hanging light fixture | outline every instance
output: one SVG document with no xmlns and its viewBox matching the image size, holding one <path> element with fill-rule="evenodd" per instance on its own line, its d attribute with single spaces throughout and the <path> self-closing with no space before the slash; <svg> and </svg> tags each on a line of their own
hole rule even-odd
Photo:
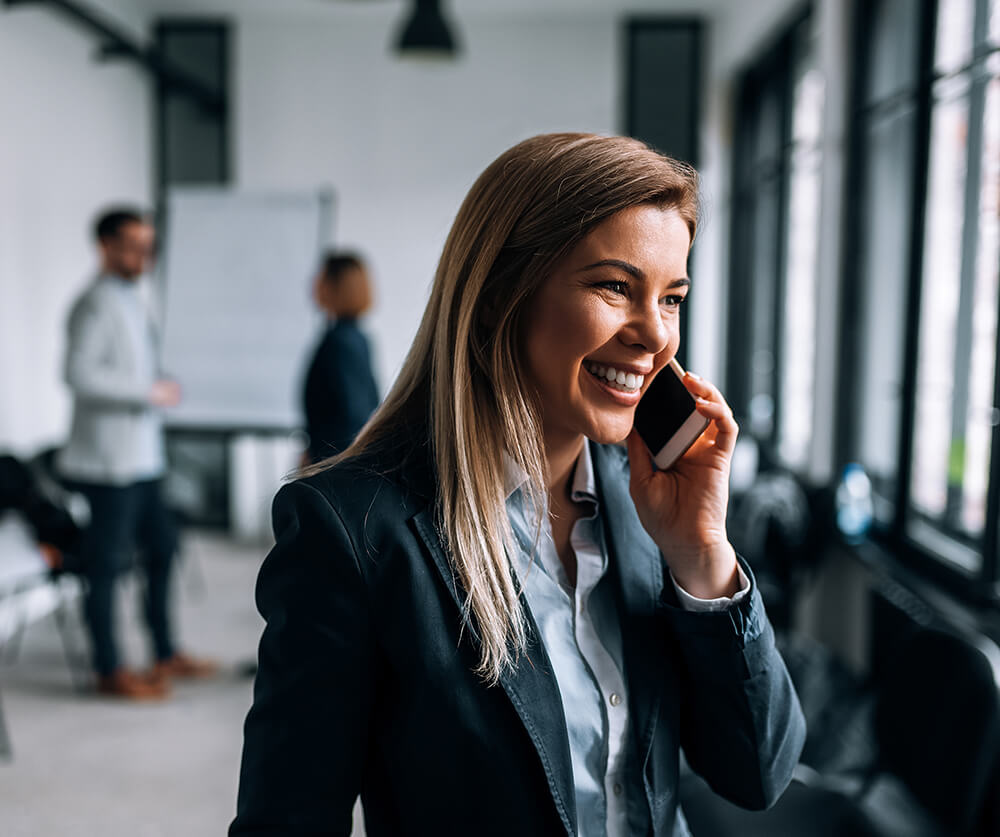
<svg viewBox="0 0 1000 837">
<path fill-rule="evenodd" d="M 396 45 L 397 52 L 405 56 L 420 56 L 446 58 L 454 57 L 458 50 L 458 45 L 449 25 L 442 12 L 439 0 L 413 0 L 412 12 L 402 27 Z"/>
</svg>

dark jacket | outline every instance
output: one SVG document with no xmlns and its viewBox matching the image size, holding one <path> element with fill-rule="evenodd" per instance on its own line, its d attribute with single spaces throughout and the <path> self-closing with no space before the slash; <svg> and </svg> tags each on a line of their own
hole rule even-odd
<svg viewBox="0 0 1000 837">
<path fill-rule="evenodd" d="M 434 478 L 423 446 L 411 447 L 405 462 L 401 449 L 357 458 L 282 488 L 274 503 L 275 546 L 262 567 L 257 588 L 257 604 L 267 623 L 260 645 L 254 704 L 247 717 L 238 810 L 230 835 L 348 835 L 353 802 L 361 794 L 369 837 L 388 835 L 552 835 L 576 833 L 573 779 L 566 727 L 558 687 L 532 619 L 528 652 L 498 686 L 488 688 L 473 672 L 479 656 L 474 626 L 461 631 L 461 594 L 433 522 Z M 774 802 L 787 785 L 804 741 L 804 719 L 755 587 L 742 603 L 723 613 L 692 613 L 678 608 L 657 548 L 641 526 L 628 492 L 627 458 L 619 447 L 591 446 L 620 608 L 632 731 L 642 760 L 645 791 L 655 835 L 686 834 L 677 817 L 678 751 L 683 747 L 690 763 L 720 794 L 745 807 L 762 808 Z"/>
<path fill-rule="evenodd" d="M 318 461 L 344 449 L 349 445 L 379 404 L 378 390 L 372 370 L 368 340 L 354 319 L 340 319 L 327 329 L 314 354 L 306 375 L 304 391 L 304 407 L 307 433 L 310 439 L 309 451 L 312 461 Z"/>
</svg>

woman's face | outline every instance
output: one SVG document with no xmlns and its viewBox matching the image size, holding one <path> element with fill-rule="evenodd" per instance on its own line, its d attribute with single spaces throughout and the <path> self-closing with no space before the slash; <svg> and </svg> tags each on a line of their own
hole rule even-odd
<svg viewBox="0 0 1000 837">
<path fill-rule="evenodd" d="M 371 283 L 367 271 L 364 267 L 347 267 L 336 281 L 332 281 L 320 273 L 314 283 L 314 298 L 318 306 L 330 316 L 354 318 L 359 317 L 372 307 Z"/>
<path fill-rule="evenodd" d="M 644 205 L 623 210 L 599 224 L 559 263 L 538 290 L 529 306 L 524 340 L 527 381 L 539 394 L 546 445 L 575 439 L 582 435 L 602 444 L 622 441 L 631 430 L 635 406 L 652 379 L 676 353 L 679 340 L 679 308 L 689 288 L 686 266 L 691 240 L 688 228 L 676 210 Z"/>
</svg>

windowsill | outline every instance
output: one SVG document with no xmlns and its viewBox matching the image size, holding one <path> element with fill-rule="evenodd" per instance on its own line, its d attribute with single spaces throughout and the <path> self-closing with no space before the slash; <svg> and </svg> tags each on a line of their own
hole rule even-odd
<svg viewBox="0 0 1000 837">
<path fill-rule="evenodd" d="M 869 538 L 860 544 L 845 546 L 844 550 L 869 569 L 876 576 L 900 585 L 926 605 L 945 622 L 959 628 L 984 634 L 1000 646 L 1000 603 L 976 603 L 959 596 L 916 568 L 905 564 L 890 546 Z"/>
<path fill-rule="evenodd" d="M 916 544 L 930 552 L 960 572 L 972 577 L 981 571 L 983 562 L 982 554 L 949 537 L 930 524 L 918 518 L 909 521 L 906 526 L 906 534 Z"/>
</svg>

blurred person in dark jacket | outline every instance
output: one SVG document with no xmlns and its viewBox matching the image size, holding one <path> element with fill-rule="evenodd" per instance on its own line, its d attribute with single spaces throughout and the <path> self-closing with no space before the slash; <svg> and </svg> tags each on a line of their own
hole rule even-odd
<svg viewBox="0 0 1000 837">
<path fill-rule="evenodd" d="M 169 611 L 170 577 L 179 542 L 176 525 L 162 498 L 161 484 L 166 468 L 161 411 L 180 402 L 180 386 L 160 371 L 158 328 L 140 284 L 153 255 L 154 227 L 140 210 L 124 207 L 103 212 L 94 229 L 101 262 L 97 275 L 75 302 L 69 316 L 65 379 L 75 399 L 69 440 L 57 457 L 57 469 L 69 488 L 86 496 L 92 517 L 78 547 L 87 582 L 85 616 L 91 639 L 98 691 L 116 697 L 136 699 L 165 697 L 171 677 L 204 676 L 215 667 L 177 650 Z M 137 546 L 145 576 L 144 611 L 155 661 L 152 672 L 140 675 L 123 666 L 116 640 L 114 594 L 116 578 Z"/>
<path fill-rule="evenodd" d="M 308 462 L 314 463 L 347 449 L 379 403 L 378 390 L 372 370 L 368 339 L 359 327 L 358 320 L 372 305 L 371 283 L 364 262 L 355 253 L 331 252 L 326 257 L 314 286 L 314 299 L 328 320 L 307 372 L 304 390 L 304 408 L 309 445 L 306 457 Z"/>
<path fill-rule="evenodd" d="M 14 512 L 25 521 L 33 533 L 43 559 L 53 573 L 67 572 L 82 573 L 83 569 L 78 558 L 82 532 L 89 519 L 89 511 L 84 500 L 82 508 L 75 500 L 81 499 L 73 495 L 53 480 L 44 469 L 42 460 L 49 456 L 47 452 L 27 463 L 10 454 L 0 454 L 0 519 L 7 512 Z"/>
</svg>

